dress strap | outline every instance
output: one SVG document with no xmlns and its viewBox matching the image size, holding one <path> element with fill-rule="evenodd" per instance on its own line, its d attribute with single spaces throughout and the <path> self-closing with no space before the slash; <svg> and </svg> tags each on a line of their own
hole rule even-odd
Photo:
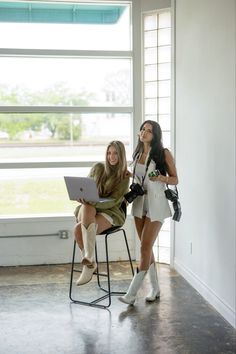
<svg viewBox="0 0 236 354">
<path fill-rule="evenodd" d="M 149 154 L 147 158 L 146 157 L 145 166 L 145 173 L 143 177 L 142 178 L 141 185 L 143 188 L 144 183 L 144 179 L 145 180 L 149 165 L 151 160 L 149 158 Z M 134 183 L 135 173 L 136 168 L 139 157 L 140 159 L 141 154 L 142 153 L 140 153 L 135 160 L 134 164 L 134 168 L 133 173 L 132 183 Z"/>
</svg>

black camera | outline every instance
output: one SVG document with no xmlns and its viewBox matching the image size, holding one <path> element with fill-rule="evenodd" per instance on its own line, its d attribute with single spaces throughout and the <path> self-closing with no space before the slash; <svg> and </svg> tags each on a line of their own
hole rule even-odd
<svg viewBox="0 0 236 354">
<path fill-rule="evenodd" d="M 124 197 L 129 203 L 132 203 L 135 198 L 139 196 L 143 196 L 145 193 L 144 189 L 143 188 L 140 184 L 136 183 L 132 183 L 130 186 L 130 189 L 131 191 L 125 194 Z"/>
<path fill-rule="evenodd" d="M 180 221 L 181 216 L 182 214 L 180 202 L 176 200 L 177 201 L 174 201 L 172 205 L 173 205 L 174 213 L 173 217 L 171 218 L 175 221 Z"/>
<path fill-rule="evenodd" d="M 169 188 L 165 190 L 165 194 L 166 198 L 172 202 L 177 201 L 178 199 L 178 192 L 172 189 L 169 189 Z"/>
<path fill-rule="evenodd" d="M 165 194 L 167 199 L 171 201 L 173 206 L 174 212 L 174 214 L 172 218 L 175 221 L 180 221 L 180 219 L 182 214 L 180 202 L 178 200 L 178 193 L 177 189 L 175 190 L 169 189 L 169 188 L 165 190 Z"/>
</svg>

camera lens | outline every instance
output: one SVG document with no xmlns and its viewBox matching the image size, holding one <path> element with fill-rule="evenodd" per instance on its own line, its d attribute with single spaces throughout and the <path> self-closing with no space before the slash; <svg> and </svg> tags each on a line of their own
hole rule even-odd
<svg viewBox="0 0 236 354">
<path fill-rule="evenodd" d="M 132 203 L 133 201 L 137 196 L 133 191 L 132 191 L 128 192 L 128 193 L 124 195 L 124 198 L 129 202 L 127 203 Z"/>
<path fill-rule="evenodd" d="M 180 209 L 181 207 L 179 202 L 178 201 L 174 201 L 173 203 L 173 207 L 175 211 Z"/>
<path fill-rule="evenodd" d="M 130 186 L 131 191 L 125 194 L 124 197 L 129 203 L 132 203 L 134 199 L 138 196 L 140 196 L 144 195 L 144 190 L 142 186 L 137 183 L 132 183 Z"/>
<path fill-rule="evenodd" d="M 172 219 L 175 221 L 180 221 L 181 215 L 182 215 L 181 206 L 179 202 L 177 201 L 173 202 L 173 204 L 174 214 Z"/>
</svg>

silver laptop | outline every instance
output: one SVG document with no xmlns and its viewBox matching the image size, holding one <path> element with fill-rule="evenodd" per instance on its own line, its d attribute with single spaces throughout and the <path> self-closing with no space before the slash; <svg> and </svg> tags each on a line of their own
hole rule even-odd
<svg viewBox="0 0 236 354">
<path fill-rule="evenodd" d="M 88 202 L 105 202 L 113 200 L 112 198 L 100 198 L 98 192 L 95 180 L 89 177 L 80 177 L 64 176 L 64 178 L 68 193 L 70 200 L 74 200 L 83 199 Z"/>
</svg>

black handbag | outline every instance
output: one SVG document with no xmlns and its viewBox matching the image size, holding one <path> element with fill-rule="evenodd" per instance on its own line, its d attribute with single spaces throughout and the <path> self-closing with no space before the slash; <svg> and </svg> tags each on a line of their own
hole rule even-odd
<svg viewBox="0 0 236 354">
<path fill-rule="evenodd" d="M 166 185 L 165 195 L 167 199 L 171 201 L 174 210 L 174 214 L 172 218 L 175 221 L 180 221 L 180 220 L 182 214 L 181 205 L 179 201 L 178 189 L 175 185 L 175 189 L 170 189 L 168 185 Z"/>
</svg>

